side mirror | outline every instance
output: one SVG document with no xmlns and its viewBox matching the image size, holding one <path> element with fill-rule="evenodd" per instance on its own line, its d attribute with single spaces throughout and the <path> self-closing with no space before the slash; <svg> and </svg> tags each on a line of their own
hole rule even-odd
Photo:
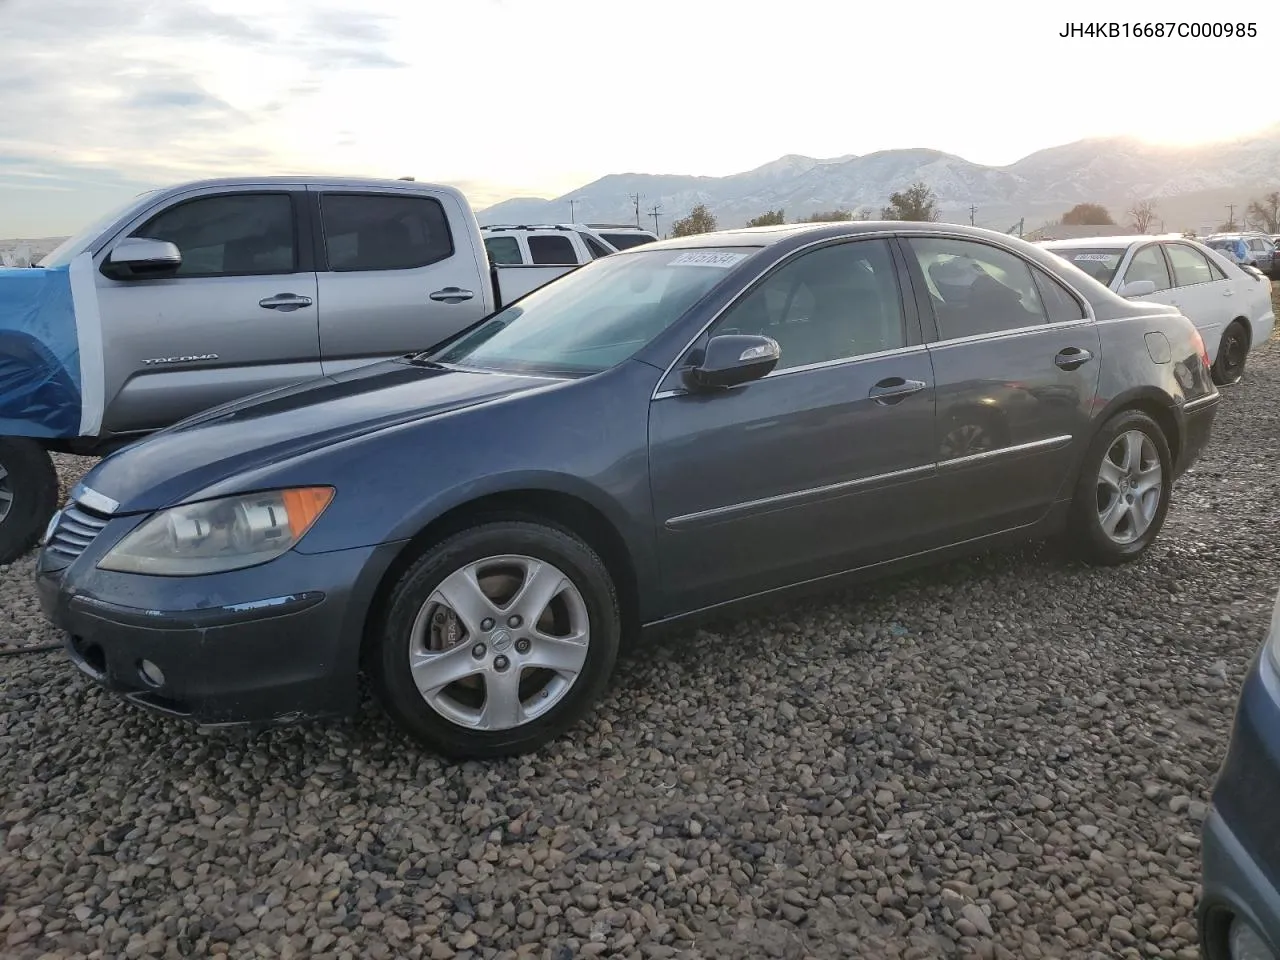
<svg viewBox="0 0 1280 960">
<path fill-rule="evenodd" d="M 1156 292 L 1155 282 L 1147 280 L 1136 280 L 1125 283 L 1121 288 L 1119 292 L 1121 296 L 1128 298 L 1144 296 L 1152 294 Z"/>
<path fill-rule="evenodd" d="M 182 256 L 178 247 L 170 242 L 144 238 L 130 237 L 122 240 L 113 248 L 104 265 L 104 272 L 113 279 L 122 280 L 152 279 L 170 276 L 178 270 L 182 263 Z"/>
<path fill-rule="evenodd" d="M 702 391 L 728 388 L 762 378 L 774 369 L 781 357 L 780 345 L 771 338 L 756 335 L 724 334 L 710 338 L 700 362 L 684 370 L 684 381 L 691 390 Z"/>
</svg>

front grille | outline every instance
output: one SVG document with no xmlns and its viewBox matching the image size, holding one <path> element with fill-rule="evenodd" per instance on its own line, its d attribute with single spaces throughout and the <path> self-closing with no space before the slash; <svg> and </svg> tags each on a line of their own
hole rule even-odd
<svg viewBox="0 0 1280 960">
<path fill-rule="evenodd" d="M 79 557 L 111 519 L 73 502 L 68 504 L 61 514 L 46 546 L 46 555 L 48 559 L 61 562 L 61 566 L 66 566 Z"/>
</svg>

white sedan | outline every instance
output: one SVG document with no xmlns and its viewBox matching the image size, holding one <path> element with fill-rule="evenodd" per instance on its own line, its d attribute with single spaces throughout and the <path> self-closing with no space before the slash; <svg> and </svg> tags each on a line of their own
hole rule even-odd
<svg viewBox="0 0 1280 960">
<path fill-rule="evenodd" d="M 1216 251 L 1177 235 L 1165 236 L 1101 237 L 1043 241 L 1041 245 L 1127 298 L 1174 305 L 1198 327 L 1209 354 L 1217 384 L 1235 383 L 1242 376 L 1249 350 L 1270 338 L 1275 321 L 1271 296 L 1271 281 L 1256 272 L 1243 269 Z"/>
</svg>

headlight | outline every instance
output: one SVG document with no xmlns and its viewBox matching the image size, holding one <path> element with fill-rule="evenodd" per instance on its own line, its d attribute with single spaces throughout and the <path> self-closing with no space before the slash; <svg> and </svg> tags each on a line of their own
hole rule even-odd
<svg viewBox="0 0 1280 960">
<path fill-rule="evenodd" d="M 153 515 L 112 548 L 97 564 L 103 570 L 170 576 L 192 576 L 234 570 L 261 564 L 279 557 L 293 547 L 305 534 L 334 497 L 333 487 L 309 487 L 240 495 L 169 508 Z"/>
</svg>

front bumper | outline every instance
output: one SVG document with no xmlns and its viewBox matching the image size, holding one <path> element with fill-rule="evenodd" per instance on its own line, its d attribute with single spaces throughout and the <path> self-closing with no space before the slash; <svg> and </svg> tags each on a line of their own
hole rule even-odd
<svg viewBox="0 0 1280 960">
<path fill-rule="evenodd" d="M 1280 804 L 1280 681 L 1263 652 L 1250 671 L 1240 696 L 1227 757 L 1214 788 L 1212 807 L 1204 828 L 1202 844 L 1202 896 L 1198 911 L 1201 946 L 1206 960 L 1228 960 L 1228 933 L 1233 917 L 1248 923 L 1280 957 L 1280 830 L 1276 830 L 1276 811 Z"/>
<path fill-rule="evenodd" d="M 106 572 L 95 567 L 104 550 L 93 547 L 69 566 L 58 570 L 58 559 L 43 551 L 37 564 L 36 590 L 46 616 L 66 633 L 65 648 L 74 665 L 100 685 L 149 710 L 186 718 L 202 725 L 268 727 L 353 711 L 358 702 L 359 653 L 366 619 L 377 586 L 400 545 L 387 545 L 310 555 L 291 552 L 263 566 L 218 575 L 198 577 L 160 577 Z M 99 539 L 116 542 L 109 524 Z"/>
</svg>

